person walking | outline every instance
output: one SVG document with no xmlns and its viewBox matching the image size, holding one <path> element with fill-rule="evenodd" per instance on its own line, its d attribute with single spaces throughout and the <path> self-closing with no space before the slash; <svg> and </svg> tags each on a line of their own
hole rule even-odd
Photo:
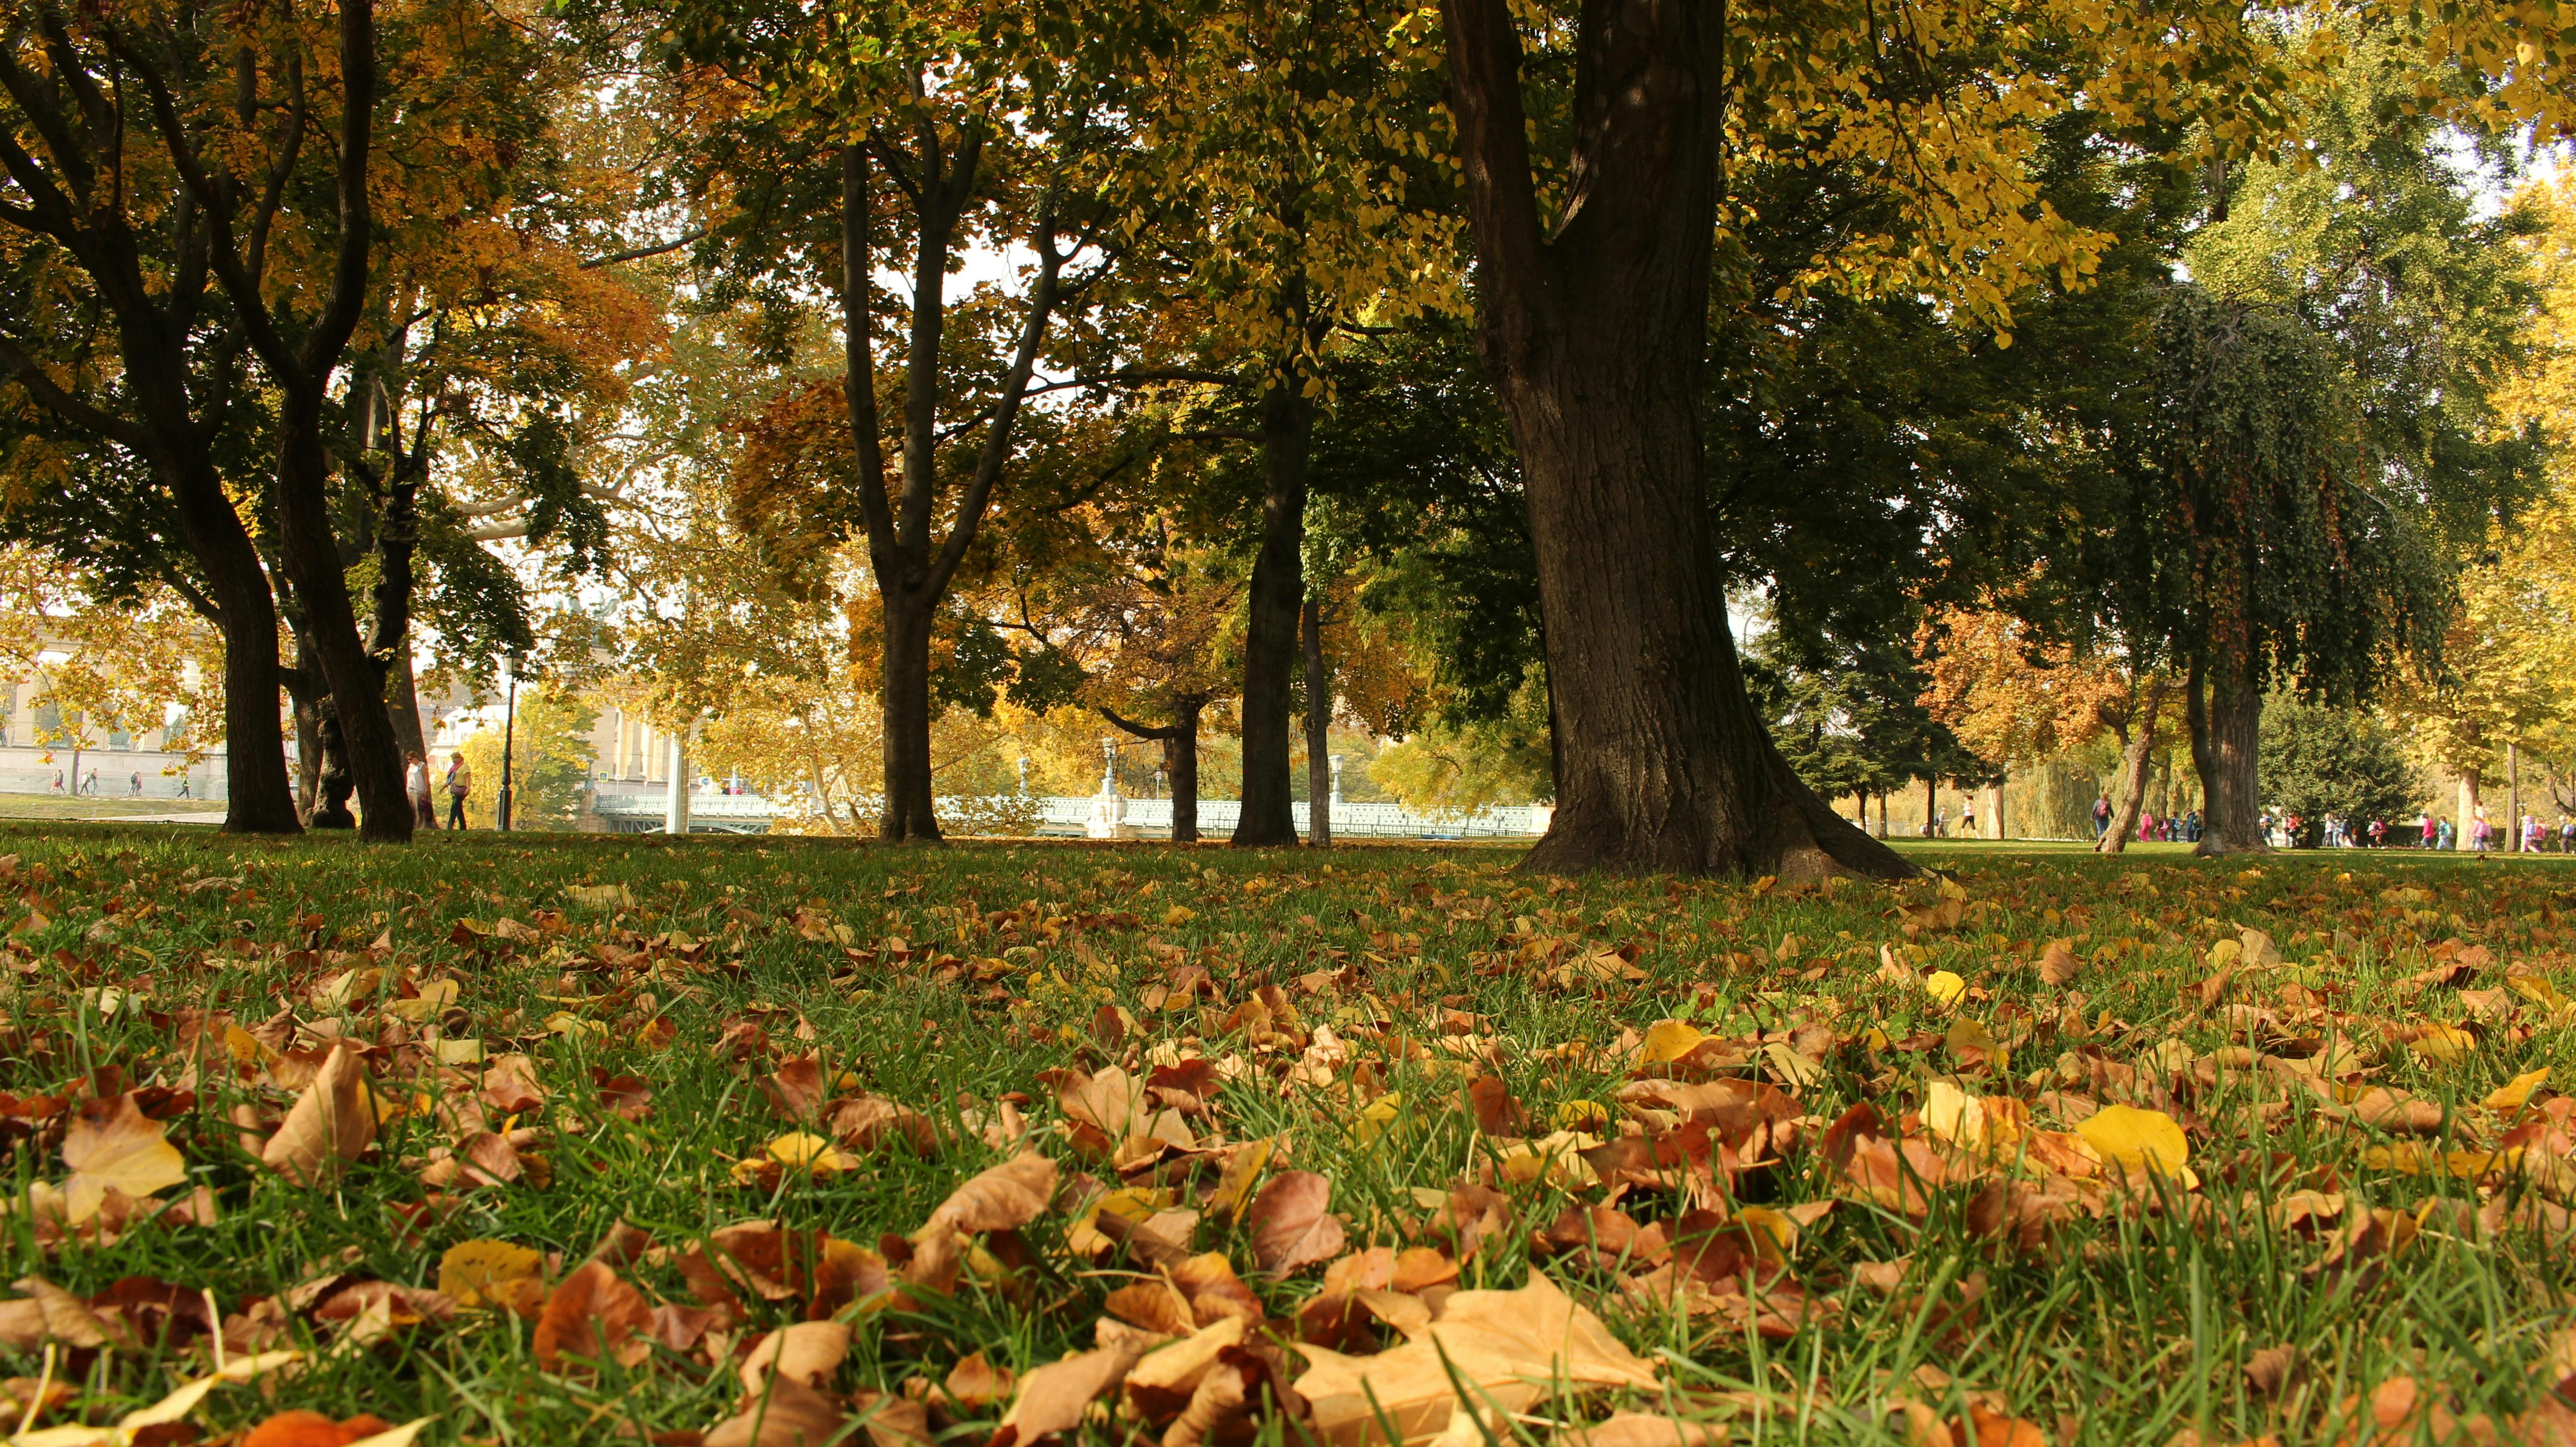
<svg viewBox="0 0 2576 1447">
<path fill-rule="evenodd" d="M 192 799 L 190 775 L 183 773 L 176 797 L 177 799 L 186 800 Z"/>
<path fill-rule="evenodd" d="M 97 797 L 98 785 L 98 771 L 96 767 L 92 766 L 77 791 L 93 798 Z"/>
<path fill-rule="evenodd" d="M 2560 852 L 2568 854 L 2576 854 L 2576 816 L 2562 816 L 2562 823 L 2560 827 Z"/>
<path fill-rule="evenodd" d="M 464 755 L 459 751 L 452 754 L 451 764 L 446 772 L 445 782 L 450 801 L 448 828 L 453 831 L 466 829 L 464 807 L 472 787 L 472 775 Z"/>
<path fill-rule="evenodd" d="M 58 769 L 50 787 L 50 792 L 57 794 L 65 793 L 65 772 Z"/>
<path fill-rule="evenodd" d="M 2373 818 L 2367 827 L 2366 834 L 2371 848 L 2385 848 L 2388 829 L 2384 819 Z"/>
<path fill-rule="evenodd" d="M 433 789 L 425 756 L 416 750 L 409 755 L 406 777 L 406 791 L 414 811 L 415 826 L 435 830 L 437 823 Z"/>
<path fill-rule="evenodd" d="M 2543 828 L 2536 814 L 2524 814 L 2521 824 L 2521 850 L 2526 853 L 2536 853 L 2541 850 L 2543 839 Z"/>
<path fill-rule="evenodd" d="M 2421 818 L 2421 849 L 2432 850 L 2438 848 L 2439 828 L 2433 816 L 2427 811 Z"/>
<path fill-rule="evenodd" d="M 143 777 L 137 769 L 130 775 L 128 799 L 139 799 L 143 797 L 144 789 Z"/>
<path fill-rule="evenodd" d="M 1977 837 L 1974 800 L 1972 796 L 1963 795 L 1960 822 L 1961 837 L 1972 838 Z"/>
<path fill-rule="evenodd" d="M 2458 843 L 2456 826 L 2450 818 L 2442 817 L 2436 821 L 2435 832 L 2435 841 L 2432 847 L 2438 851 L 2454 851 Z"/>
<path fill-rule="evenodd" d="M 2152 842 L 2155 837 L 2156 819 L 2151 809 L 2142 807 L 2139 827 L 2137 837 L 2140 842 Z"/>
<path fill-rule="evenodd" d="M 2203 820 L 2199 810 L 2195 808 L 2187 812 L 2184 833 L 2186 842 L 2197 844 L 2201 838 L 2203 830 Z"/>
<path fill-rule="evenodd" d="M 2092 814 L 2096 829 L 2097 842 L 2107 834 L 2111 818 L 2111 805 L 2106 793 L 2098 795 L 2092 810 Z"/>
</svg>

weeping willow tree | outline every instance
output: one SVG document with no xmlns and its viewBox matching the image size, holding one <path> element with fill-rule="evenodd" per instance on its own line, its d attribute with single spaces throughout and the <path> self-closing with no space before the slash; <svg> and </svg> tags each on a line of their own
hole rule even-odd
<svg viewBox="0 0 2576 1447">
<path fill-rule="evenodd" d="M 2420 504 L 2375 464 L 2344 359 L 2334 344 L 2285 307 L 2212 295 L 2186 284 L 2173 290 L 2157 316 L 2142 434 L 2132 447 L 2133 515 L 2125 533 L 2127 610 L 2161 636 L 2184 667 L 2194 760 L 2206 797 L 2205 855 L 2261 849 L 2258 741 L 2264 694 L 2279 685 L 2327 702 L 2364 702 L 2404 655 L 2433 656 L 2452 598 L 2441 550 L 2415 520 Z"/>
</svg>

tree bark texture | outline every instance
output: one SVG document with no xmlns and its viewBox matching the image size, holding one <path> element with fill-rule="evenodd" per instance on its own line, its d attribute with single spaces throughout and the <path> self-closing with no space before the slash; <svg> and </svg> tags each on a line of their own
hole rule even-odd
<svg viewBox="0 0 2576 1447">
<path fill-rule="evenodd" d="M 1724 114 L 1724 5 L 1673 0 L 1597 0 L 1583 8 L 1575 41 L 1574 151 L 1561 218 L 1551 235 L 1542 228 L 1520 88 L 1521 46 L 1508 0 L 1443 0 L 1453 107 L 1461 136 L 1484 356 L 1500 387 L 1524 477 L 1561 755 L 1554 823 L 1521 868 L 1814 877 L 1829 874 L 1910 877 L 1914 866 L 1842 819 L 1781 758 L 1746 692 L 1727 616 L 1707 507 L 1699 426 Z"/>
<path fill-rule="evenodd" d="M 2261 689 L 2252 680 L 2249 660 L 2223 654 L 2209 662 L 2204 679 L 2196 668 L 2188 704 L 2193 721 L 2195 767 L 2201 781 L 2205 805 L 2203 834 L 2194 852 L 2206 857 L 2271 850 L 2261 828 L 2258 759 L 2258 738 L 2262 701 Z"/>
<path fill-rule="evenodd" d="M 932 613 L 914 599 L 887 597 L 883 614 L 883 655 L 880 700 L 883 735 L 883 799 L 879 837 L 890 842 L 938 842 L 942 837 L 935 815 L 929 728 L 928 666 Z"/>
<path fill-rule="evenodd" d="M 279 619 L 271 586 L 254 545 L 208 461 L 199 458 L 171 480 L 189 543 L 220 613 L 218 625 L 224 641 L 225 729 L 228 798 L 223 828 L 227 833 L 290 834 L 300 830 L 299 815 L 284 758 L 280 712 Z"/>
<path fill-rule="evenodd" d="M 2146 794 L 2153 752 L 2157 738 L 2156 720 L 2167 690 L 2167 684 L 2161 678 L 2151 679 L 2132 714 L 2129 726 L 2123 735 L 2118 794 L 2109 830 L 2097 842 L 2097 852 L 2120 854 L 2135 836 Z"/>
<path fill-rule="evenodd" d="M 2479 766 L 2471 765 L 2461 770 L 2457 790 L 2457 814 L 2454 844 L 2456 849 L 2467 852 L 2473 845 L 2472 833 L 2477 814 L 2482 805 L 2483 774 Z"/>
<path fill-rule="evenodd" d="M 1297 664 L 1299 623 L 1304 597 L 1302 561 L 1313 409 L 1293 378 L 1275 380 L 1263 400 L 1260 430 L 1264 480 L 1259 546 L 1248 586 L 1241 727 L 1242 763 L 1241 810 L 1231 844 L 1235 847 L 1287 846 L 1299 842 L 1293 816 L 1292 762 L 1293 684 Z"/>
<path fill-rule="evenodd" d="M 1333 699 L 1330 674 L 1323 649 L 1321 598 L 1310 593 L 1303 604 L 1301 623 L 1306 701 L 1305 718 L 1309 812 L 1308 844 L 1313 847 L 1328 847 L 1332 842 L 1331 808 L 1332 784 L 1329 731 Z"/>
</svg>

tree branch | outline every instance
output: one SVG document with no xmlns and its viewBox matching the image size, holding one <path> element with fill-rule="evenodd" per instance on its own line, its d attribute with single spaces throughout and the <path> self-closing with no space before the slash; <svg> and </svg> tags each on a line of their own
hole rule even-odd
<svg viewBox="0 0 2576 1447">
<path fill-rule="evenodd" d="M 699 227 L 671 241 L 616 252 L 608 255 L 583 261 L 578 264 L 578 269 L 589 270 L 663 255 L 688 247 L 705 238 L 709 233 L 707 228 Z"/>
</svg>

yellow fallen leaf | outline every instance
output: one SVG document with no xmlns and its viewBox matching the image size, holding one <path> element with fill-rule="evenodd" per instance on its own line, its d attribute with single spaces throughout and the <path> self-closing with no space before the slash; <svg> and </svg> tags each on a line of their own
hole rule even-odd
<svg viewBox="0 0 2576 1447">
<path fill-rule="evenodd" d="M 161 1125 L 143 1116 L 130 1095 L 120 1095 L 108 1101 L 93 1101 L 84 1106 L 69 1126 L 61 1148 L 62 1158 L 73 1174 L 62 1184 L 69 1224 L 77 1226 L 97 1217 L 111 1188 L 137 1200 L 186 1180 L 187 1172 L 181 1153 L 167 1142 Z"/>
<path fill-rule="evenodd" d="M 1665 1063 L 1680 1059 L 1687 1055 L 1706 1038 L 1703 1032 L 1686 1022 L 1667 1019 L 1650 1027 L 1643 1038 L 1643 1059 L 1647 1064 Z"/>
<path fill-rule="evenodd" d="M 1167 926 L 1176 926 L 1188 923 L 1196 918 L 1196 912 L 1185 906 L 1174 904 L 1165 909 L 1160 921 Z"/>
<path fill-rule="evenodd" d="M 767 1154 L 782 1166 L 807 1171 L 820 1178 L 857 1168 L 861 1163 L 855 1158 L 841 1151 L 827 1138 L 809 1133 L 793 1132 L 776 1137 L 766 1148 Z"/>
<path fill-rule="evenodd" d="M 572 885 L 564 887 L 563 893 L 575 903 L 586 908 L 603 910 L 635 907 L 635 900 L 623 883 L 604 885 Z"/>
<path fill-rule="evenodd" d="M 2525 1106 L 2536 1089 L 2547 1081 L 2551 1071 L 2547 1066 L 2539 1069 L 2521 1074 L 2485 1097 L 2482 1103 L 2489 1109 L 2502 1114 L 2512 1114 L 2519 1111 Z"/>
<path fill-rule="evenodd" d="M 2116 1162 L 2131 1173 L 2150 1172 L 2174 1177 L 2186 1185 L 2196 1184 L 2187 1172 L 2188 1144 L 2179 1124 L 2163 1112 L 2113 1104 L 2095 1112 L 2077 1124 L 2077 1133 L 2107 1160 Z"/>
<path fill-rule="evenodd" d="M 1963 978 L 1950 970 L 1933 971 L 1924 977 L 1923 984 L 1926 994 L 1943 1007 L 1954 1006 L 1964 997 L 1967 987 Z"/>
<path fill-rule="evenodd" d="M 1365 1106 L 1353 1120 L 1347 1132 L 1354 1144 L 1364 1145 L 1375 1142 L 1395 1128 L 1403 1109 L 1404 1101 L 1400 1092 L 1387 1092 Z"/>
<path fill-rule="evenodd" d="M 545 1258 L 542 1252 L 509 1242 L 485 1239 L 468 1239 L 449 1248 L 440 1259 L 437 1290 L 455 1299 L 460 1307 L 515 1304 L 524 1287 L 533 1287 L 543 1276 Z"/>
<path fill-rule="evenodd" d="M 1559 1103 L 1554 1113 L 1554 1125 L 1561 1130 L 1599 1130 L 1607 1127 L 1612 1117 L 1609 1107 L 1595 1100 L 1578 1099 Z"/>
<path fill-rule="evenodd" d="M 2456 1064 L 2465 1059 L 2476 1043 L 2475 1037 L 2465 1030 L 2450 1025 L 2432 1024 L 2425 1027 L 2425 1032 L 2411 1043 L 2412 1051 L 2420 1057 L 2438 1064 Z"/>
</svg>

